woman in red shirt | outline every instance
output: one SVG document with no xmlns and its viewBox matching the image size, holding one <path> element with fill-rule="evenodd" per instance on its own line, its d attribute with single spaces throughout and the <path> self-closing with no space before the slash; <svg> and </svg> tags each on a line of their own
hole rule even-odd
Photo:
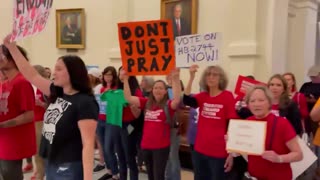
<svg viewBox="0 0 320 180">
<path fill-rule="evenodd" d="M 287 81 L 289 97 L 295 102 L 296 102 L 299 108 L 302 122 L 303 128 L 304 126 L 304 122 L 309 116 L 308 108 L 306 99 L 304 95 L 304 94 L 298 92 L 297 89 L 296 84 L 296 80 L 294 74 L 293 74 L 289 72 L 284 74 L 283 75 L 284 79 Z"/>
<path fill-rule="evenodd" d="M 173 100 L 169 100 L 166 82 L 159 80 L 154 83 L 151 95 L 150 95 L 149 99 L 141 97 L 133 96 L 131 94 L 127 76 L 124 74 L 124 91 L 125 99 L 132 105 L 145 109 L 143 132 L 141 144 L 141 148 L 143 151 L 144 160 L 146 164 L 148 175 L 149 180 L 165 180 L 165 170 L 169 154 L 170 144 L 170 123 L 167 122 L 167 115 L 173 116 L 174 112 L 178 107 L 180 102 L 180 95 L 181 91 L 179 74 L 179 70 L 172 71 L 173 81 Z"/>
<path fill-rule="evenodd" d="M 272 113 L 273 113 L 277 116 L 286 117 L 292 125 L 298 135 L 302 134 L 302 130 L 301 117 L 299 109 L 297 105 L 294 101 L 289 98 L 288 92 L 288 88 L 286 80 L 279 74 L 275 74 L 269 79 L 268 83 L 268 87 L 272 93 L 273 94 Z"/>
<path fill-rule="evenodd" d="M 197 64 L 190 67 L 190 78 L 183 98 L 184 104 L 195 108 L 199 108 L 199 115 L 197 131 L 195 143 L 194 151 L 195 163 L 194 167 L 195 175 L 195 180 L 205 180 L 214 179 L 218 180 L 227 178 L 227 172 L 231 170 L 233 163 L 233 159 L 232 155 L 227 153 L 226 148 L 225 135 L 227 131 L 227 126 L 229 119 L 235 118 L 237 117 L 235 109 L 235 101 L 232 93 L 226 90 L 228 80 L 226 75 L 222 68 L 218 66 L 208 66 L 203 73 L 200 82 L 200 86 L 203 92 L 191 96 L 191 91 L 192 83 L 195 77 L 195 74 L 198 68 Z"/>
<path fill-rule="evenodd" d="M 246 104 L 247 102 L 248 106 L 253 114 L 253 116 L 248 118 L 248 120 L 266 121 L 267 125 L 265 147 L 266 151 L 260 156 L 250 155 L 248 157 L 248 170 L 250 175 L 260 180 L 292 180 L 292 171 L 290 165 L 291 161 L 292 162 L 300 161 L 303 157 L 297 138 L 295 131 L 287 119 L 280 117 L 275 116 L 270 110 L 273 103 L 272 93 L 264 86 L 255 86 L 252 90 L 247 93 Z"/>
</svg>

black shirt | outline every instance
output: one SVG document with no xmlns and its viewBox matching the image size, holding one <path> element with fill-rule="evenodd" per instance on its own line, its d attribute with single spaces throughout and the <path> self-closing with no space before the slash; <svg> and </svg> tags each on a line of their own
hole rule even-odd
<svg viewBox="0 0 320 180">
<path fill-rule="evenodd" d="M 51 103 L 45 112 L 40 151 L 40 155 L 45 158 L 51 163 L 64 163 L 69 162 L 82 161 L 82 141 L 79 127 L 78 126 L 78 122 L 82 120 L 89 119 L 98 119 L 99 108 L 94 96 L 89 95 L 81 93 L 79 93 L 72 95 L 64 95 L 56 99 L 55 103 Z M 51 85 L 51 93 L 55 89 Z"/>
<path fill-rule="evenodd" d="M 308 82 L 303 84 L 300 90 L 300 93 L 303 93 L 306 97 L 310 97 L 311 93 L 315 98 L 316 99 L 318 99 L 320 96 L 320 83 L 316 83 Z M 308 108 L 309 112 L 311 111 L 315 103 L 308 103 Z"/>
</svg>

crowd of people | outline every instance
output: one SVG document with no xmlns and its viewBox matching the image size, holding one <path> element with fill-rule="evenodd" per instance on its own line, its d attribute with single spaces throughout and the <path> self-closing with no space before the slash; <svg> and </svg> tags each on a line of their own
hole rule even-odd
<svg viewBox="0 0 320 180">
<path fill-rule="evenodd" d="M 246 96 L 234 96 L 232 92 L 227 90 L 228 78 L 224 69 L 218 66 L 209 66 L 203 71 L 199 82 L 193 83 L 200 67 L 193 65 L 189 68 L 189 79 L 185 87 L 180 79 L 180 69 L 174 69 L 166 77 L 166 81 L 156 80 L 149 76 L 144 76 L 140 84 L 135 76 L 128 76 L 125 69 L 108 66 L 102 71 L 95 68 L 87 70 L 84 61 L 78 56 L 68 55 L 58 58 L 51 76 L 51 71 L 39 65 L 33 66 L 29 63 L 26 51 L 10 40 L 10 34 L 0 47 L 1 91 L 0 110 L 0 180 L 22 180 L 24 172 L 35 170 L 32 179 L 43 180 L 69 180 L 92 179 L 92 173 L 103 170 L 107 173 L 98 179 L 139 180 L 139 171 L 145 170 L 149 180 L 181 180 L 181 167 L 179 157 L 179 120 L 176 112 L 183 107 L 189 107 L 188 139 L 190 146 L 195 180 L 249 179 L 268 180 L 275 179 L 292 180 L 292 172 L 290 163 L 302 160 L 303 154 L 298 142 L 298 137 L 305 133 L 316 135 L 320 113 L 320 107 L 313 108 L 320 95 L 320 67 L 312 66 L 308 73 L 312 81 L 304 84 L 298 92 L 294 73 L 274 74 L 265 85 L 257 85 L 247 90 Z M 230 119 L 243 119 L 267 122 L 265 152 L 261 155 L 248 155 L 248 162 L 239 154 L 227 152 L 226 148 L 228 123 Z M 94 164 L 95 147 L 99 153 L 99 162 Z M 191 90 L 193 86 L 199 84 L 199 92 L 192 94 Z M 34 156 L 35 168 L 32 164 L 31 156 Z M 24 159 L 28 162 L 22 167 Z"/>
</svg>

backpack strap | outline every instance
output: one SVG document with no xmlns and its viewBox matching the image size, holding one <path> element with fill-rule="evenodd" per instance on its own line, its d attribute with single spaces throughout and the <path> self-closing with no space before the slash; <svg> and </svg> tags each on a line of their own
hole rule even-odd
<svg viewBox="0 0 320 180">
<path fill-rule="evenodd" d="M 170 129 L 172 125 L 170 112 L 169 111 L 169 107 L 168 102 L 170 101 L 167 101 L 164 107 L 164 112 L 166 116 L 166 123 L 170 125 Z"/>
<path fill-rule="evenodd" d="M 276 126 L 278 118 L 276 115 L 275 118 L 274 117 L 272 128 L 271 135 L 269 143 L 267 150 L 272 150 L 272 144 L 274 137 Z"/>
</svg>

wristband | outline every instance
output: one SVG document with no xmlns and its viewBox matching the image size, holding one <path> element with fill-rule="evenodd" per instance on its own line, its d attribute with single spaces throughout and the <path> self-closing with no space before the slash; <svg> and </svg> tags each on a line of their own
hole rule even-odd
<svg viewBox="0 0 320 180">
<path fill-rule="evenodd" d="M 278 156 L 279 162 L 279 163 L 283 163 L 283 160 L 281 155 Z"/>
</svg>

